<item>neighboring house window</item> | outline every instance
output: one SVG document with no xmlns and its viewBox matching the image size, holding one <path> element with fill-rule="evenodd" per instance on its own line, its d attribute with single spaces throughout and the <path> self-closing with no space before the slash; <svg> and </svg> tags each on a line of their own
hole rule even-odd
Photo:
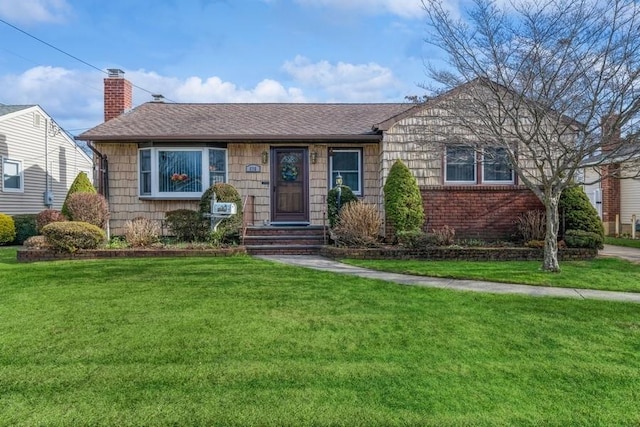
<svg viewBox="0 0 640 427">
<path fill-rule="evenodd" d="M 3 191 L 10 192 L 21 192 L 24 190 L 23 175 L 22 163 L 23 162 L 6 158 L 3 158 L 2 163 L 2 177 Z"/>
<path fill-rule="evenodd" d="M 463 146 L 446 146 L 445 165 L 445 182 L 450 183 L 462 183 L 466 184 L 471 183 L 475 183 L 477 174 L 476 169 L 476 153 L 475 148 Z"/>
<path fill-rule="evenodd" d="M 480 182 L 478 178 L 478 159 L 477 150 L 472 147 L 464 146 L 446 146 L 445 165 L 445 183 L 468 184 L 482 183 L 487 184 L 509 184 L 514 183 L 514 172 L 510 162 L 506 149 L 498 147 L 493 147 L 485 148 L 482 153 L 482 174 Z"/>
<path fill-rule="evenodd" d="M 330 158 L 330 176 L 331 180 L 330 185 L 331 188 L 335 187 L 338 174 L 342 177 L 343 185 L 347 186 L 357 195 L 362 195 L 362 151 L 359 149 L 333 149 Z"/>
<path fill-rule="evenodd" d="M 226 150 L 210 148 L 200 149 L 149 148 L 139 150 L 139 191 L 141 196 L 162 197 L 199 197 L 211 184 L 227 181 L 227 161 Z"/>
<path fill-rule="evenodd" d="M 488 148 L 483 151 L 483 182 L 488 183 L 514 183 L 514 172 L 510 162 L 506 149 L 496 147 L 494 148 Z"/>
</svg>

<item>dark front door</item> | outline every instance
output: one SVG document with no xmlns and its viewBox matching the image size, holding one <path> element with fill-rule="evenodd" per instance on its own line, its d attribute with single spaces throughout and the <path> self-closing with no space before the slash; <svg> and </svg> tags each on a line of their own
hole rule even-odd
<svg viewBox="0 0 640 427">
<path fill-rule="evenodd" d="M 273 148 L 271 154 L 271 169 L 272 197 L 271 204 L 272 214 L 271 218 L 272 222 L 309 222 L 308 174 L 307 148 Z"/>
</svg>

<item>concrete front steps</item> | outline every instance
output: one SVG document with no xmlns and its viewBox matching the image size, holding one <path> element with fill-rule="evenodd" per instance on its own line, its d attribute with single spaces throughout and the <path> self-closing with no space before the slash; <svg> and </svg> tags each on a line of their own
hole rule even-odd
<svg viewBox="0 0 640 427">
<path fill-rule="evenodd" d="M 321 248 L 325 243 L 325 229 L 321 226 L 265 226 L 263 227 L 248 227 L 246 233 L 244 240 L 244 245 L 248 254 L 253 255 L 314 255 L 319 254 Z"/>
</svg>

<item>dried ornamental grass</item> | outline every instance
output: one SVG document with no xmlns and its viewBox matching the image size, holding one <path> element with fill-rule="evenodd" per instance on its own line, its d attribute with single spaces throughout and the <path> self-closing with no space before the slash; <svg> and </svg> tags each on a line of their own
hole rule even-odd
<svg viewBox="0 0 640 427">
<path fill-rule="evenodd" d="M 333 229 L 333 233 L 337 244 L 348 246 L 375 246 L 378 242 L 380 229 L 382 225 L 382 221 L 376 207 L 372 205 L 360 202 L 352 202 L 345 205 L 340 212 L 337 225 Z"/>
<path fill-rule="evenodd" d="M 140 217 L 128 221 L 124 224 L 124 236 L 128 244 L 134 247 L 141 247 L 150 246 L 159 241 L 160 228 L 157 223 L 146 218 Z"/>
</svg>

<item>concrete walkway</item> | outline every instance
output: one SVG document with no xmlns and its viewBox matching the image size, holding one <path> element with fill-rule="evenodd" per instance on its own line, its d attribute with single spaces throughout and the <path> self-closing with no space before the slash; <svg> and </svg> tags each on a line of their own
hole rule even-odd
<svg viewBox="0 0 640 427">
<path fill-rule="evenodd" d="M 610 257 L 615 257 L 631 261 L 631 262 L 640 263 L 640 249 L 609 245 L 604 245 L 604 249 L 599 251 L 599 256 Z"/>
<path fill-rule="evenodd" d="M 259 256 L 258 258 L 296 266 L 337 273 L 354 275 L 359 277 L 382 280 L 404 285 L 441 288 L 454 290 L 504 294 L 517 294 L 540 297 L 559 297 L 603 300 L 636 303 L 640 303 L 640 293 L 604 291 L 585 289 L 566 288 L 535 286 L 466 280 L 448 279 L 408 275 L 376 271 L 349 265 L 318 256 L 295 255 L 282 256 L 274 255 L 272 256 Z M 605 249 L 603 255 L 608 256 L 613 256 L 613 250 Z M 633 251 L 625 252 L 629 256 L 635 256 Z M 638 258 L 640 262 L 640 250 L 636 249 Z"/>
</svg>

